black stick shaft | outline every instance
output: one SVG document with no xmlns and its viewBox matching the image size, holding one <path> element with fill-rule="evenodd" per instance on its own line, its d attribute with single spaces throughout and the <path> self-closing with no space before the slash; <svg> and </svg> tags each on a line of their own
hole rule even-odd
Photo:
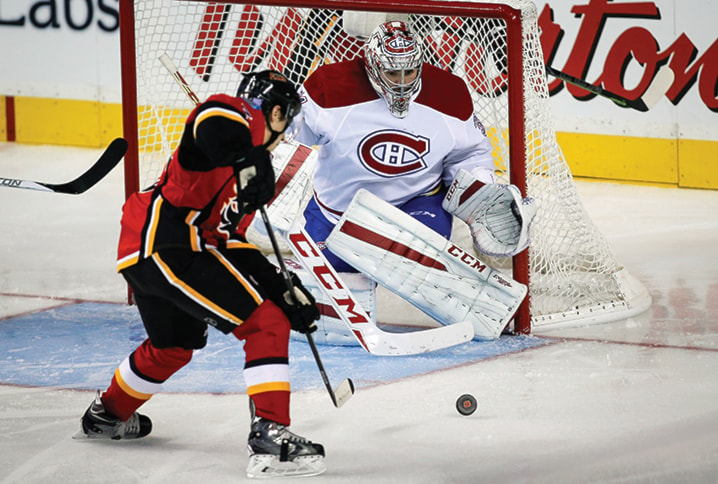
<svg viewBox="0 0 718 484">
<path fill-rule="evenodd" d="M 275 236 L 274 231 L 264 206 L 259 209 L 268 235 L 270 239 L 275 255 L 278 260 L 279 266 L 291 297 L 295 297 L 294 289 L 294 285 L 285 264 Z M 306 333 L 307 340 L 309 344 L 324 384 L 334 405 L 338 407 L 336 396 L 329 380 L 311 333 Z"/>
</svg>

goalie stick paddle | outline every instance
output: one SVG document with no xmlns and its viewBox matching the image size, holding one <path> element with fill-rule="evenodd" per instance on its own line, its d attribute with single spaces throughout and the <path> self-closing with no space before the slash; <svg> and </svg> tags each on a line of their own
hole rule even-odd
<svg viewBox="0 0 718 484">
<path fill-rule="evenodd" d="M 335 391 L 330 383 L 314 341 L 310 333 L 306 333 L 307 340 L 309 344 L 324 384 L 335 407 L 339 408 L 353 395 L 355 389 L 352 381 L 348 378 L 341 382 Z M 281 254 L 275 235 L 267 214 L 265 207 L 261 206 L 260 212 L 283 276 L 291 297 L 294 297 L 294 286 Z M 176 66 L 168 55 L 164 53 L 159 58 L 161 62 L 182 89 L 196 106 L 201 102 L 179 71 Z M 245 171 L 245 175 L 251 174 Z"/>
<path fill-rule="evenodd" d="M 664 65 L 658 72 L 642 96 L 635 100 L 631 100 L 585 81 L 548 66 L 546 66 L 546 72 L 551 75 L 561 80 L 582 88 L 594 94 L 607 98 L 622 107 L 628 107 L 643 112 L 647 111 L 656 105 L 668 90 L 674 81 L 675 75 L 670 67 Z"/>
<path fill-rule="evenodd" d="M 69 194 L 82 194 L 101 180 L 119 163 L 124 156 L 127 150 L 128 144 L 126 140 L 122 138 L 117 138 L 111 142 L 92 167 L 77 178 L 67 183 L 57 184 L 46 183 L 34 181 L 6 178 L 0 177 L 0 186 L 5 187 L 26 189 L 49 192 Z"/>
<path fill-rule="evenodd" d="M 306 336 L 322 378 L 324 384 L 335 407 L 341 407 L 354 393 L 354 386 L 351 379 L 346 379 L 340 383 L 336 390 L 333 389 L 330 383 L 311 333 L 307 332 Z M 290 295 L 298 303 L 295 298 L 294 285 L 285 264 L 265 208 L 263 206 L 259 209 L 279 265 Z"/>
</svg>

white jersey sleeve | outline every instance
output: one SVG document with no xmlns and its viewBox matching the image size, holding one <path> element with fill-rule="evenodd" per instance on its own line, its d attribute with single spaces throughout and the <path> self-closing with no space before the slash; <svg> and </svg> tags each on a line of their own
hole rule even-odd
<svg viewBox="0 0 718 484">
<path fill-rule="evenodd" d="M 302 104 L 302 116 L 304 120 L 302 126 L 295 139 L 300 143 L 310 146 L 323 144 L 327 141 L 315 131 L 316 125 L 316 120 L 318 119 L 321 109 L 308 93 L 303 85 L 298 91 Z"/>
<path fill-rule="evenodd" d="M 484 183 L 493 183 L 495 179 L 494 173 L 495 167 L 492 155 L 492 147 L 487 137 L 485 129 L 477 115 L 473 114 L 471 119 L 458 124 L 453 130 L 456 146 L 445 156 L 443 180 L 446 186 L 450 186 L 460 169 L 464 169 L 473 173 Z"/>
</svg>

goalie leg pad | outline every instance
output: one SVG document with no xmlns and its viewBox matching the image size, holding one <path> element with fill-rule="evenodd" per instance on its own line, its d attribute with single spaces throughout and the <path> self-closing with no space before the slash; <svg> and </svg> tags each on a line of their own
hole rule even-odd
<svg viewBox="0 0 718 484">
<path fill-rule="evenodd" d="M 474 328 L 475 340 L 492 340 L 498 338 L 513 316 L 527 293 L 526 286 L 495 270 L 403 212 L 365 190 L 360 190 L 326 241 L 329 248 L 348 262 L 391 291 L 402 297 L 444 325 L 470 320 Z"/>
</svg>

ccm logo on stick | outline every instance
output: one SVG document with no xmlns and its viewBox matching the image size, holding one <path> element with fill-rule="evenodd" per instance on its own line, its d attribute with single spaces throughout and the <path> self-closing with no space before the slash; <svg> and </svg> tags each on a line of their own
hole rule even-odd
<svg viewBox="0 0 718 484">
<path fill-rule="evenodd" d="M 337 278 L 331 268 L 326 265 L 313 246 L 302 233 L 291 233 L 289 237 L 290 242 L 303 257 L 307 265 L 311 266 L 311 270 L 315 275 L 317 280 L 328 292 L 328 294 L 338 306 L 346 308 L 345 311 L 349 321 L 353 324 L 369 322 L 363 315 L 357 313 L 355 309 L 356 305 L 354 301 L 349 297 L 345 297 L 345 292 L 348 291 Z"/>
</svg>

